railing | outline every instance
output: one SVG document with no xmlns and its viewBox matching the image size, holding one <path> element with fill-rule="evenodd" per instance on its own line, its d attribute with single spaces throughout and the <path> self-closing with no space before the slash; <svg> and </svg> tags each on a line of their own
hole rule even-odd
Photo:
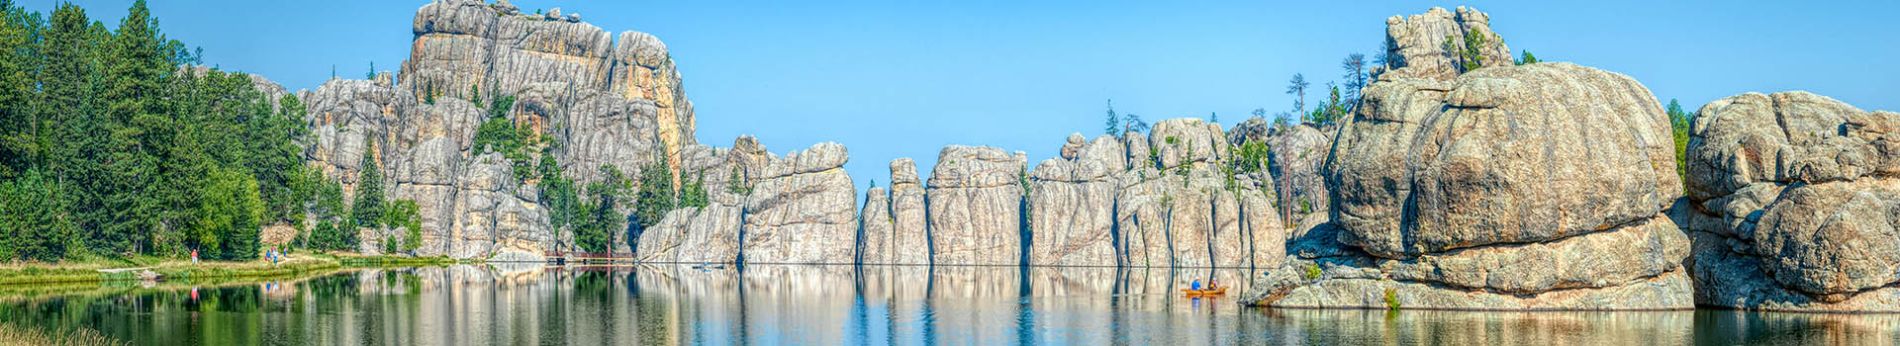
<svg viewBox="0 0 1900 346">
<path fill-rule="evenodd" d="M 570 261 L 600 261 L 631 260 L 635 258 L 635 254 L 628 252 L 579 252 L 549 251 L 545 255 L 551 261 L 563 262 Z"/>
</svg>

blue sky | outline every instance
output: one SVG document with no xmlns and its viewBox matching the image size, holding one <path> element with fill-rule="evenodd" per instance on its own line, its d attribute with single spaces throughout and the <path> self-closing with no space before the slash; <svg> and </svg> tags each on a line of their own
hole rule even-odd
<svg viewBox="0 0 1900 346">
<path fill-rule="evenodd" d="M 1151 119 L 1218 115 L 1224 124 L 1238 123 L 1254 108 L 1290 109 L 1284 83 L 1293 73 L 1305 73 L 1316 85 L 1339 78 L 1339 61 L 1350 52 L 1375 53 L 1388 16 L 1419 13 L 1432 6 L 1474 5 L 1492 15 L 1492 25 L 1514 50 L 1530 50 L 1542 59 L 1574 62 L 1634 76 L 1665 102 L 1675 97 L 1692 109 L 1708 101 L 1747 91 L 1811 90 L 1868 109 L 1900 110 L 1900 34 L 1893 33 L 1889 17 L 1900 12 L 1900 1 L 1804 2 L 1585 1 L 1581 2 L 1186 2 L 1112 1 L 854 1 L 796 5 L 781 1 L 515 1 L 525 9 L 560 7 L 610 31 L 652 32 L 667 43 L 684 76 L 687 95 L 697 104 L 699 142 L 725 147 L 739 134 L 755 134 L 773 151 L 782 153 L 825 141 L 839 141 L 851 149 L 850 171 L 862 190 L 867 179 L 886 186 L 888 161 L 898 157 L 916 157 L 925 175 L 943 144 L 982 144 L 1029 152 L 1032 163 L 1053 156 L 1069 133 L 1101 134 L 1104 102 L 1112 97 L 1117 110 Z M 165 33 L 205 50 L 207 64 L 264 75 L 293 89 L 314 88 L 336 68 L 341 77 L 362 77 L 373 60 L 378 69 L 395 69 L 408 54 L 411 20 L 421 1 L 152 1 Z M 116 24 L 131 0 L 81 1 L 91 16 Z M 54 1 L 22 1 L 31 10 L 50 11 Z"/>
</svg>

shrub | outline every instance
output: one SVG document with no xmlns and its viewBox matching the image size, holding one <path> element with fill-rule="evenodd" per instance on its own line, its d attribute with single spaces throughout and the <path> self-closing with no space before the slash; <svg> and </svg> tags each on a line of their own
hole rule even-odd
<svg viewBox="0 0 1900 346">
<path fill-rule="evenodd" d="M 1484 62 L 1483 49 L 1490 45 L 1490 38 L 1475 31 L 1467 31 L 1463 37 L 1463 45 L 1456 44 L 1456 36 L 1447 35 L 1443 44 L 1445 50 L 1459 57 L 1463 71 L 1467 72 L 1481 68 Z"/>
<path fill-rule="evenodd" d="M 1304 267 L 1305 271 L 1303 277 L 1308 281 L 1318 280 L 1323 274 L 1323 270 L 1319 264 L 1315 263 L 1309 263 Z"/>
<path fill-rule="evenodd" d="M 1386 288 L 1384 291 L 1384 300 L 1389 310 L 1398 310 L 1402 307 L 1396 295 L 1396 288 Z"/>
<path fill-rule="evenodd" d="M 394 242 L 386 241 L 385 248 L 392 249 L 385 252 L 393 253 L 401 251 L 412 251 L 420 247 L 421 223 L 418 204 L 413 200 L 398 200 L 390 202 L 381 224 L 393 227 L 400 227 L 405 231 L 399 245 Z"/>
</svg>

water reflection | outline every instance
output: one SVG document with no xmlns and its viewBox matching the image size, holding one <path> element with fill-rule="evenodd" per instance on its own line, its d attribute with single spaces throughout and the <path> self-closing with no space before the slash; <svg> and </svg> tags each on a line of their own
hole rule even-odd
<svg viewBox="0 0 1900 346">
<path fill-rule="evenodd" d="M 1495 312 L 1320 310 L 1271 310 L 1240 307 L 1229 299 L 1195 300 L 1180 298 L 1177 289 L 1189 281 L 1215 279 L 1244 292 L 1248 271 L 1090 268 L 773 266 L 710 270 L 667 265 L 626 267 L 465 266 L 364 270 L 307 279 L 202 286 L 110 287 L 84 293 L 0 298 L 0 320 L 50 329 L 91 328 L 139 344 L 533 345 L 538 344 L 1318 344 L 1417 343 L 1472 345 L 1758 343 L 1895 344 L 1900 316 L 1744 313 L 1728 311 L 1626 312 Z"/>
</svg>

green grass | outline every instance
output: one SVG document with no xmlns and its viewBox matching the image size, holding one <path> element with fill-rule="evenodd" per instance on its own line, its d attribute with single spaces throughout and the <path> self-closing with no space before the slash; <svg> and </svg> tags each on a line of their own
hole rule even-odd
<svg viewBox="0 0 1900 346">
<path fill-rule="evenodd" d="M 54 263 L 18 263 L 0 264 L 0 287 L 33 285 L 85 284 L 141 280 L 136 269 L 112 273 L 99 272 L 103 269 L 145 268 L 158 274 L 166 281 L 195 281 L 289 277 L 328 272 L 344 268 L 367 267 L 433 266 L 481 262 L 477 260 L 460 260 L 444 257 L 366 256 L 349 254 L 300 253 L 276 264 L 263 260 L 237 262 L 217 261 L 205 261 L 195 264 L 187 260 L 144 256 L 113 259 L 93 257 L 80 258 Z"/>
</svg>

